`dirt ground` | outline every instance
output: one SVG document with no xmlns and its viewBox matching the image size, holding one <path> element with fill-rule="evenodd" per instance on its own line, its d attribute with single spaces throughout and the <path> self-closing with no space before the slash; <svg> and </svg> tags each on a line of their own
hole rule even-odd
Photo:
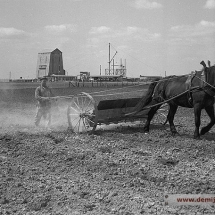
<svg viewBox="0 0 215 215">
<path fill-rule="evenodd" d="M 67 129 L 67 119 L 66 112 L 69 101 L 66 100 L 57 105 L 53 105 L 53 118 L 51 130 L 46 130 L 43 123 L 36 129 L 33 124 L 36 107 L 34 102 L 26 103 L 9 103 L 1 100 L 0 128 L 0 214 L 39 215 L 80 215 L 84 214 L 99 215 L 105 215 L 114 214 L 118 215 L 167 214 L 215 214 L 214 205 L 190 206 L 173 206 L 165 205 L 164 198 L 165 194 L 215 194 L 215 127 L 200 140 L 193 140 L 194 124 L 193 109 L 179 108 L 175 120 L 180 136 L 172 137 L 168 125 L 163 126 L 154 121 L 149 134 L 143 134 L 143 123 L 125 124 L 110 126 L 105 129 L 98 127 L 94 135 L 80 134 L 75 134 Z M 203 110 L 202 119 L 202 126 L 207 125 L 208 119 Z"/>
</svg>

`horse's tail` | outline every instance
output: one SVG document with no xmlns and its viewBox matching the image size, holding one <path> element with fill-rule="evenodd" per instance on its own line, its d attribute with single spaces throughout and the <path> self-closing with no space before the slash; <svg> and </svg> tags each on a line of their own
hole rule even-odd
<svg viewBox="0 0 215 215">
<path fill-rule="evenodd" d="M 134 115 L 143 109 L 143 107 L 147 106 L 152 100 L 152 96 L 154 92 L 154 90 L 158 82 L 158 80 L 156 80 L 150 84 L 147 92 L 146 93 L 140 100 L 134 108 L 132 112 L 132 113 L 125 114 L 125 116 Z"/>
</svg>

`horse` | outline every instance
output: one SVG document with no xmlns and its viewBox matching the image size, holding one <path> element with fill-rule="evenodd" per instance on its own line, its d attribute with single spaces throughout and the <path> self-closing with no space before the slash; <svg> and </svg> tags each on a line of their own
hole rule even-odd
<svg viewBox="0 0 215 215">
<path fill-rule="evenodd" d="M 187 108 L 194 108 L 195 124 L 194 139 L 200 139 L 200 135 L 203 135 L 209 131 L 215 123 L 214 105 L 215 85 L 215 66 L 210 66 L 210 61 L 208 61 L 208 68 L 204 61 L 203 61 L 200 63 L 203 67 L 201 71 L 194 71 L 196 72 L 189 76 L 186 75 L 182 76 L 170 76 L 155 82 L 151 84 L 146 94 L 135 107 L 131 114 L 135 115 L 135 114 L 148 106 L 150 109 L 148 113 L 147 119 L 144 126 L 144 132 L 147 133 L 149 132 L 150 123 L 153 117 L 157 111 L 163 103 L 168 103 L 169 107 L 169 111 L 167 117 L 170 126 L 170 130 L 173 136 L 178 135 L 177 131 L 174 124 L 174 117 L 179 106 Z M 204 108 L 210 119 L 209 124 L 202 128 L 200 132 L 199 131 L 200 126 L 201 122 L 201 112 Z M 203 81 L 202 77 L 206 78 Z"/>
</svg>

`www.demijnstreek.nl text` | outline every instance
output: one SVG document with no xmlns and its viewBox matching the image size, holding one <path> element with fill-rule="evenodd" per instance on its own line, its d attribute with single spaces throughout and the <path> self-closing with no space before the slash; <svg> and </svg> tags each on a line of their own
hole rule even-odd
<svg viewBox="0 0 215 215">
<path fill-rule="evenodd" d="M 215 194 L 166 194 L 165 193 L 164 198 L 165 205 L 214 205 L 215 203 Z"/>
</svg>

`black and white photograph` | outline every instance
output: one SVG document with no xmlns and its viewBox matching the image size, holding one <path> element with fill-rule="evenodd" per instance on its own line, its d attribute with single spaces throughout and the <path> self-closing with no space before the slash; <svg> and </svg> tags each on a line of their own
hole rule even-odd
<svg viewBox="0 0 215 215">
<path fill-rule="evenodd" d="M 0 0 L 0 215 L 146 215 L 150 214 L 165 215 L 215 215 L 215 209 L 215 20 L 215 0 Z"/>
</svg>

